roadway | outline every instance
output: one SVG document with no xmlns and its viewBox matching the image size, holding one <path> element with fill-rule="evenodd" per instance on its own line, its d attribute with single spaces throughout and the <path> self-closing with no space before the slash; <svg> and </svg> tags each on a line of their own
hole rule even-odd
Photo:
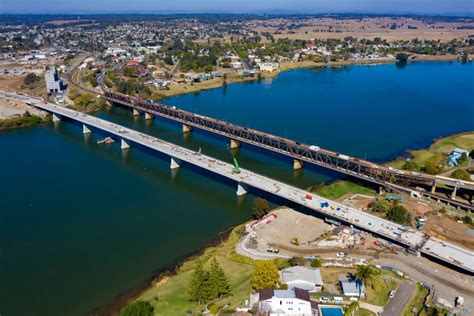
<svg viewBox="0 0 474 316">
<path fill-rule="evenodd" d="M 321 197 L 317 195 L 245 169 L 241 169 L 240 173 L 235 173 L 233 165 L 202 154 L 116 124 L 108 121 L 63 107 L 52 104 L 45 104 L 40 100 L 8 93 L 0 93 L 0 96 L 14 98 L 63 118 L 68 118 L 84 124 L 88 128 L 95 128 L 111 135 L 128 145 L 138 144 L 147 147 L 170 157 L 179 165 L 181 161 L 203 169 L 237 183 L 238 187 L 238 194 L 244 194 L 248 188 L 255 188 L 270 194 L 275 195 L 315 211 L 321 215 L 334 218 L 341 222 L 351 225 L 411 248 L 416 248 L 422 253 L 435 257 L 445 262 L 470 272 L 474 274 L 474 253 L 458 246 L 432 238 L 428 238 L 425 234 L 410 227 L 406 227 L 361 211 Z M 429 245 L 425 249 L 422 245 Z"/>
<path fill-rule="evenodd" d="M 389 300 L 388 304 L 384 307 L 382 315 L 385 316 L 398 316 L 403 314 L 403 311 L 408 303 L 409 303 L 411 298 L 414 293 L 416 288 L 415 284 L 411 281 L 403 281 L 398 288 L 396 293 L 394 297 Z"/>
</svg>

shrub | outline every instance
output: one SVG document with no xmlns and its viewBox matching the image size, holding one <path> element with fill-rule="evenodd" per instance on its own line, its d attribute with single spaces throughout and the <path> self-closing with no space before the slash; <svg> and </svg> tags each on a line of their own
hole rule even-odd
<svg viewBox="0 0 474 316">
<path fill-rule="evenodd" d="M 320 268 L 322 265 L 322 263 L 320 259 L 314 259 L 311 263 L 311 267 L 316 268 Z"/>
<path fill-rule="evenodd" d="M 255 219 L 259 219 L 268 214 L 269 208 L 268 202 L 264 199 L 260 198 L 255 198 L 252 203 L 252 217 Z"/>
<path fill-rule="evenodd" d="M 463 169 L 458 169 L 451 173 L 451 177 L 455 178 L 456 179 L 464 180 L 469 181 L 470 179 L 470 173 Z"/>
<path fill-rule="evenodd" d="M 305 262 L 304 258 L 296 256 L 295 256 L 289 259 L 290 266 L 302 266 L 306 263 Z"/>
<path fill-rule="evenodd" d="M 400 224 L 409 224 L 411 220 L 411 215 L 403 206 L 395 205 L 390 208 L 386 215 L 387 219 Z"/>
<path fill-rule="evenodd" d="M 25 76 L 24 80 L 24 84 L 26 85 L 30 85 L 38 81 L 39 79 L 39 77 L 34 73 L 29 73 Z"/>
<path fill-rule="evenodd" d="M 149 302 L 145 301 L 137 301 L 127 306 L 123 309 L 121 310 L 120 315 L 121 316 L 151 316 L 153 312 L 153 307 Z"/>
</svg>

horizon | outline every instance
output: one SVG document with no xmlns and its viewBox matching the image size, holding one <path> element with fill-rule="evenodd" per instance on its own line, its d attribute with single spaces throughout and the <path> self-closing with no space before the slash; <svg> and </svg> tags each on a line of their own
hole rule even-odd
<svg viewBox="0 0 474 316">
<path fill-rule="evenodd" d="M 90 0 L 82 1 L 75 3 L 59 0 L 48 1 L 48 3 L 42 3 L 41 8 L 35 8 L 36 1 L 28 0 L 15 1 L 11 0 L 3 0 L 0 9 L 0 15 L 13 14 L 146 14 L 285 14 L 372 14 L 411 15 L 470 16 L 474 15 L 474 4 L 469 0 L 456 0 L 452 1 L 436 0 L 420 0 L 416 1 L 404 0 L 397 1 L 365 0 L 355 2 L 354 0 L 340 0 L 336 2 L 328 0 L 313 1 L 309 0 L 265 0 L 259 1 L 247 0 L 222 2 L 215 0 L 207 0 L 197 3 L 191 0 L 178 0 L 170 4 L 161 1 L 145 0 L 134 1 L 133 3 L 123 0 L 106 0 L 99 3 Z"/>
</svg>

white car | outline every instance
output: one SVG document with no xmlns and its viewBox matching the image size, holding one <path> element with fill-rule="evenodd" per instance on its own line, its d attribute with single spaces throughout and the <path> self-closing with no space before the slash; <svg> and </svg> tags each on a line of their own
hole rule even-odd
<svg viewBox="0 0 474 316">
<path fill-rule="evenodd" d="M 339 258 L 344 258 L 345 257 L 345 253 L 341 252 L 337 253 L 336 252 L 336 257 Z"/>
<path fill-rule="evenodd" d="M 395 296 L 396 292 L 397 291 L 394 290 L 390 291 L 389 296 L 389 298 L 393 298 Z"/>
</svg>

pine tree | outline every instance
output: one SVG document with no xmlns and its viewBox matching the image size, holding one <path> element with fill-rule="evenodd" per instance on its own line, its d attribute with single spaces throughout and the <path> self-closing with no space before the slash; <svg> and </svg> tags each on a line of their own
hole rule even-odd
<svg viewBox="0 0 474 316">
<path fill-rule="evenodd" d="M 200 305 L 202 299 L 202 295 L 201 294 L 206 272 L 203 267 L 203 266 L 202 262 L 198 261 L 194 269 L 190 283 L 188 288 L 188 292 L 191 298 L 191 300 L 198 301 Z"/>
<path fill-rule="evenodd" d="M 229 288 L 230 288 L 228 280 L 224 272 L 219 265 L 215 257 L 211 260 L 211 265 L 209 273 L 210 275 L 210 290 L 212 299 L 220 297 L 223 295 L 229 294 Z"/>
</svg>

